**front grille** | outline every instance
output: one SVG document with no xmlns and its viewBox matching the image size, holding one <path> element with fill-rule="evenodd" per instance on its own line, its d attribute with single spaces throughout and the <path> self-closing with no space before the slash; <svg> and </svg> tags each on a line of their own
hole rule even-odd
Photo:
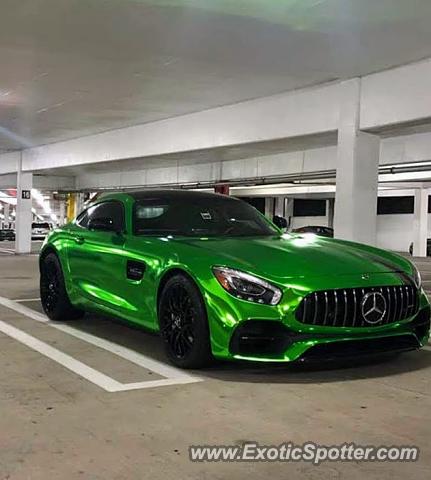
<svg viewBox="0 0 431 480">
<path fill-rule="evenodd" d="M 412 285 L 401 285 L 397 286 L 339 289 L 313 292 L 304 297 L 296 311 L 296 318 L 299 322 L 309 325 L 336 327 L 365 327 L 380 326 L 406 319 L 417 313 L 419 305 L 419 299 L 416 287 Z M 373 310 L 374 304 L 374 298 L 376 298 L 377 310 Z M 377 293 L 376 297 L 371 293 Z"/>
</svg>

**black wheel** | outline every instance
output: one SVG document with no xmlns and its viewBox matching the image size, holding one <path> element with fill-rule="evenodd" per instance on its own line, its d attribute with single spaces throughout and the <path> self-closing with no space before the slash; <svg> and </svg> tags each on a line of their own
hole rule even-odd
<svg viewBox="0 0 431 480">
<path fill-rule="evenodd" d="M 199 290 L 193 281 L 185 275 L 178 274 L 169 279 L 164 287 L 160 297 L 159 308 L 159 322 L 162 336 L 168 358 L 175 365 L 182 368 L 201 368 L 208 365 L 212 359 L 210 344 L 210 337 L 205 306 Z"/>
<path fill-rule="evenodd" d="M 63 272 L 57 255 L 53 253 L 49 253 L 43 260 L 41 265 L 40 280 L 40 293 L 42 306 L 46 314 L 51 320 L 62 321 L 80 318 L 85 313 L 73 307 L 68 297 L 65 287 Z"/>
</svg>

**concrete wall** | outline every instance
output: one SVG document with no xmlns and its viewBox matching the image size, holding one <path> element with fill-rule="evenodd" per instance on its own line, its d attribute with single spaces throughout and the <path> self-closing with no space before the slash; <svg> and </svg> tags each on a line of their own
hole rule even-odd
<svg viewBox="0 0 431 480">
<path fill-rule="evenodd" d="M 414 214 L 405 214 L 403 215 L 379 215 L 377 218 L 378 231 L 377 229 L 377 246 L 387 249 L 398 251 L 407 252 L 413 240 L 413 224 Z M 428 217 L 428 237 L 431 238 L 431 214 Z"/>
<path fill-rule="evenodd" d="M 377 246 L 385 249 L 402 252 L 408 252 L 409 247 L 413 240 L 413 214 L 405 214 L 401 215 L 377 215 Z M 328 220 L 326 216 L 317 216 L 313 217 L 292 217 L 291 229 L 309 225 L 328 225 Z M 428 226 L 429 236 L 431 239 L 431 215 L 429 215 Z"/>
</svg>

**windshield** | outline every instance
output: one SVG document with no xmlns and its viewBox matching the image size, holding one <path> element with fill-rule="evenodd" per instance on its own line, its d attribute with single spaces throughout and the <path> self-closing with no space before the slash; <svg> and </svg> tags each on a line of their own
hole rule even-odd
<svg viewBox="0 0 431 480">
<path fill-rule="evenodd" d="M 197 196 L 193 198 L 182 199 L 174 198 L 152 198 L 136 201 L 134 209 L 134 235 L 175 235 L 199 237 L 212 236 L 271 236 L 280 234 L 277 230 L 251 206 L 240 200 L 227 197 L 213 197 Z"/>
</svg>

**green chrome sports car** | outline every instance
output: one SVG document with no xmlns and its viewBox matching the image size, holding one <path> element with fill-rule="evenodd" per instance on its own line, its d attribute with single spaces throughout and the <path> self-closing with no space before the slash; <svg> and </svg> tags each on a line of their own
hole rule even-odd
<svg viewBox="0 0 431 480">
<path fill-rule="evenodd" d="M 187 369 L 205 366 L 213 357 L 281 362 L 312 359 L 350 357 L 418 349 L 427 342 L 430 326 L 430 306 L 421 288 L 420 276 L 413 264 L 403 257 L 368 246 L 306 234 L 296 235 L 283 234 L 255 209 L 243 201 L 227 196 L 188 191 L 165 190 L 102 195 L 70 224 L 51 233 L 43 245 L 40 256 L 40 286 L 43 308 L 51 320 L 63 320 L 80 317 L 86 311 L 95 311 L 119 317 L 161 333 L 168 358 L 176 365 Z"/>
</svg>

